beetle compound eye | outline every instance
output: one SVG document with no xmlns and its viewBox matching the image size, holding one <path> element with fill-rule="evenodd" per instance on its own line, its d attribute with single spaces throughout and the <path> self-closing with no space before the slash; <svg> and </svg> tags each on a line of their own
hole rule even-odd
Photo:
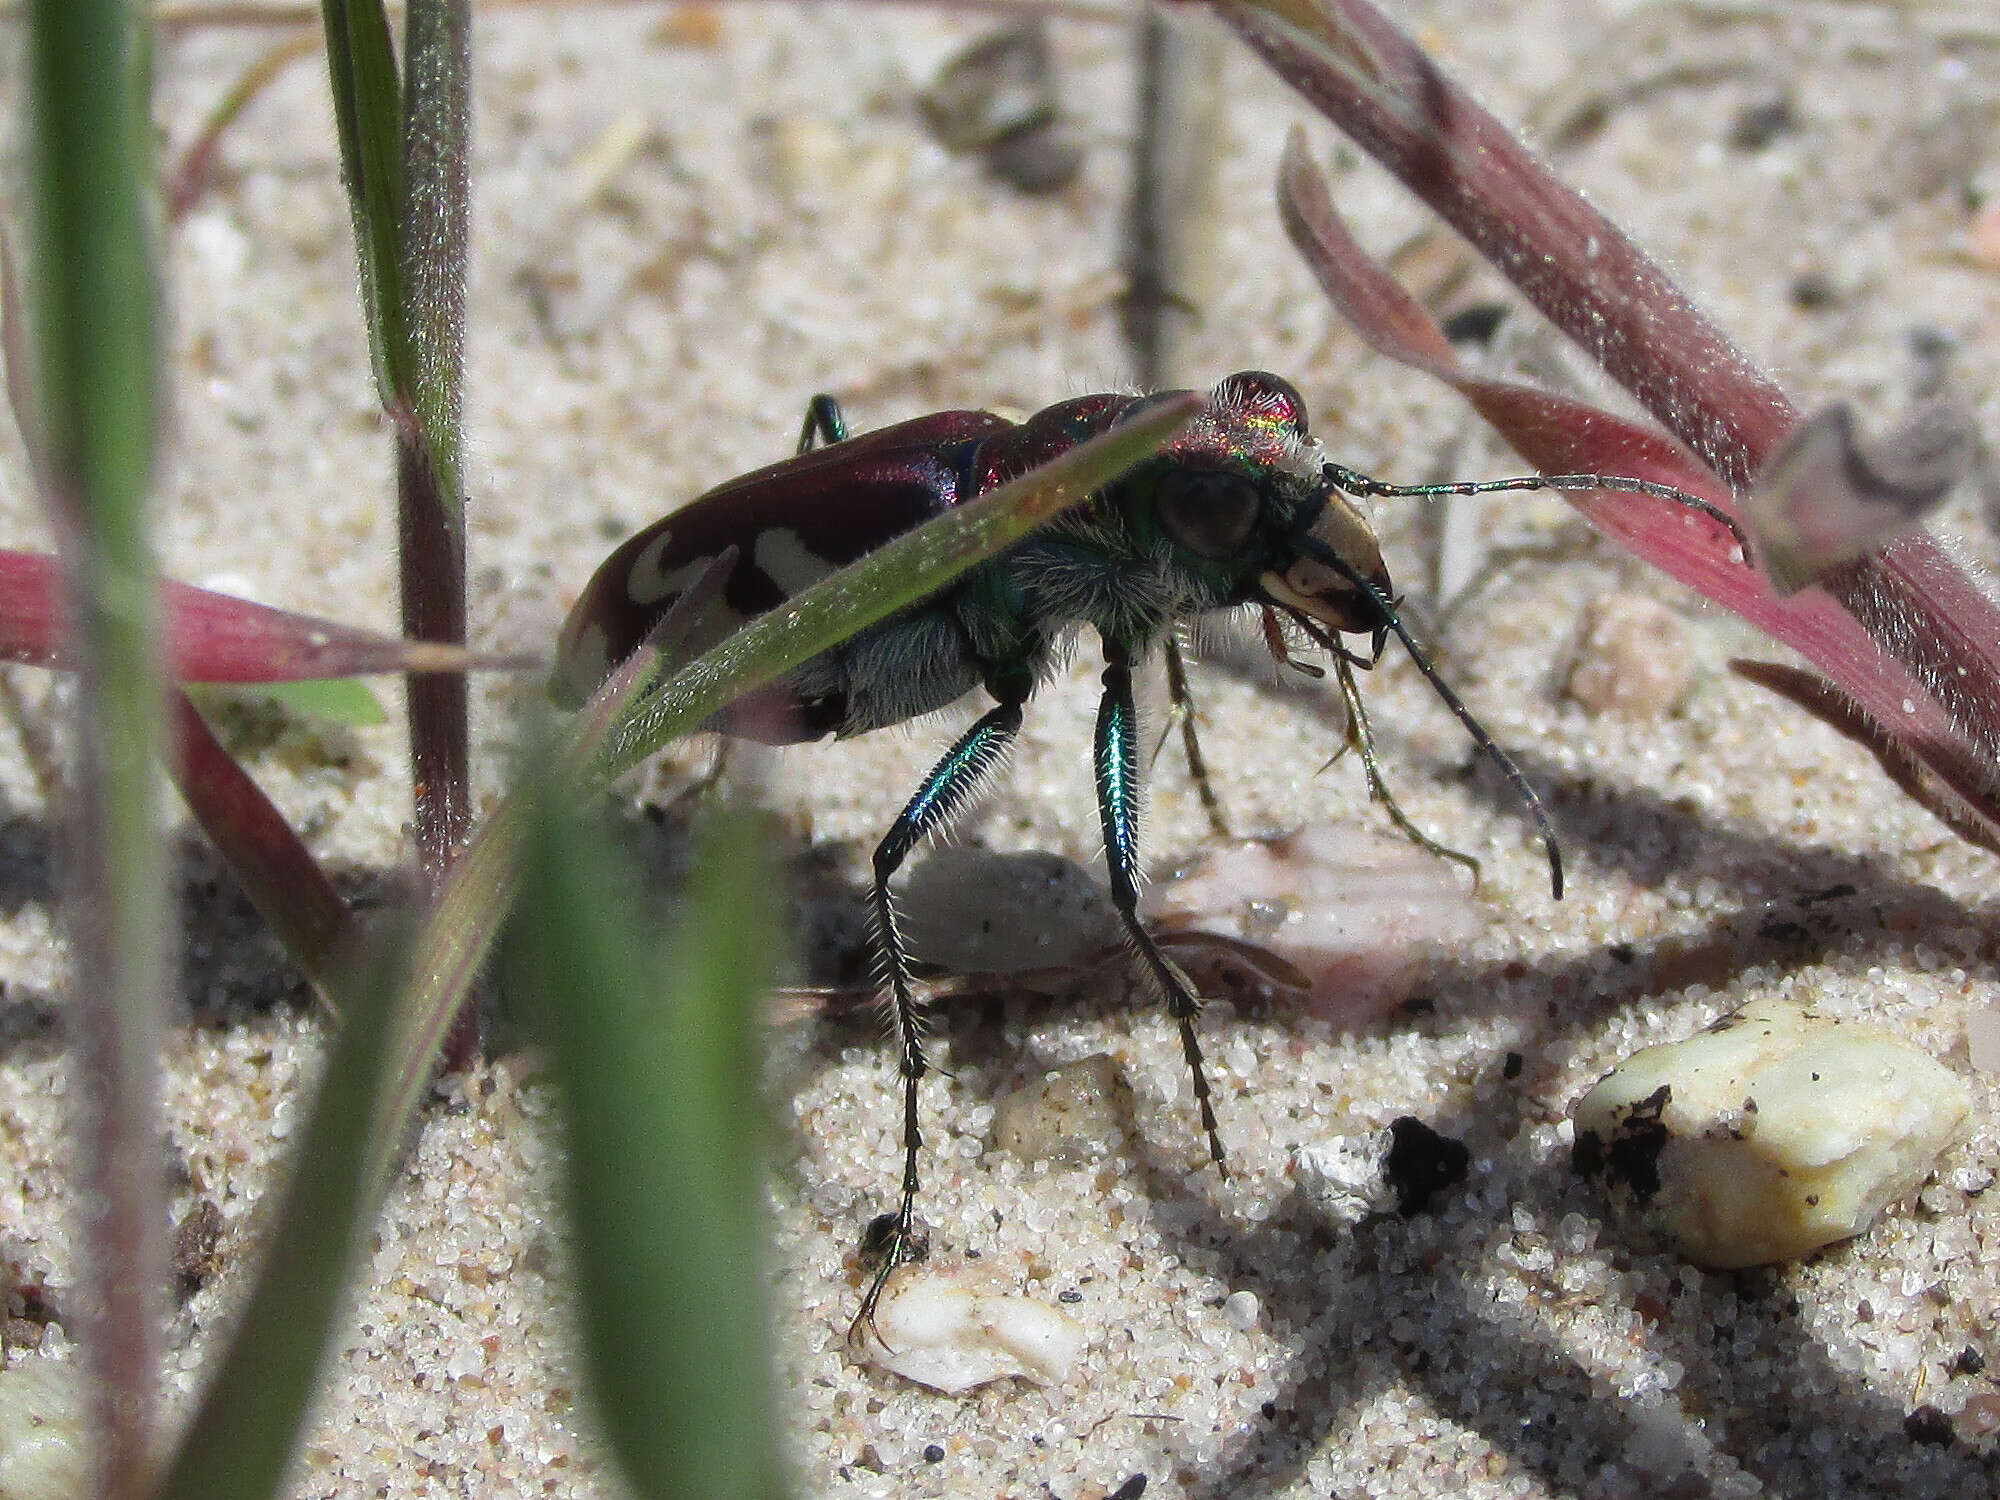
<svg viewBox="0 0 2000 1500">
<path fill-rule="evenodd" d="M 1168 471 L 1160 482 L 1157 494 L 1157 515 L 1161 526 L 1171 541 L 1205 558 L 1223 558 L 1239 553 L 1247 541 L 1260 513 L 1261 497 L 1253 483 L 1238 475 L 1215 470 L 1181 468 Z"/>
<path fill-rule="evenodd" d="M 1270 372 L 1252 370 L 1232 375 L 1222 382 L 1215 392 L 1218 401 L 1231 404 L 1284 423 L 1301 439 L 1308 437 L 1308 416 L 1302 397 L 1291 383 Z"/>
</svg>

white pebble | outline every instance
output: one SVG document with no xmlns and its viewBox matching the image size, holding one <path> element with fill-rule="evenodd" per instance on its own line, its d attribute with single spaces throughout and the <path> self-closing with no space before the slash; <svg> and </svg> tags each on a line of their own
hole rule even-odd
<svg viewBox="0 0 2000 1500">
<path fill-rule="evenodd" d="M 1261 1302 L 1255 1293 L 1246 1290 L 1233 1293 L 1225 1299 L 1222 1310 L 1226 1320 L 1240 1331 L 1247 1332 L 1256 1327 L 1261 1315 Z"/>
<path fill-rule="evenodd" d="M 1973 1067 L 1984 1073 L 2000 1073 L 2000 1004 L 1990 1004 L 1968 1016 L 1965 1027 L 1969 1056 Z"/>
<path fill-rule="evenodd" d="M 1003 1378 L 1018 1377 L 1040 1385 L 1062 1384 L 1071 1375 L 1084 1344 L 1084 1328 L 1054 1307 L 1002 1291 L 994 1275 L 985 1269 L 903 1266 L 892 1275 L 876 1309 L 872 1328 L 858 1324 L 853 1337 L 859 1355 L 908 1380 L 954 1396 Z"/>
<path fill-rule="evenodd" d="M 1104 1054 L 1095 1054 L 1054 1069 L 1002 1097 L 993 1108 L 994 1144 L 1025 1162 L 1047 1160 L 1069 1167 L 1106 1157 L 1118 1143 L 1132 1114 L 1131 1094 L 1114 1061 Z"/>
<path fill-rule="evenodd" d="M 85 1493 L 88 1471 L 86 1441 L 78 1397 L 79 1368 L 72 1362 L 30 1358 L 0 1373 L 0 1500 L 61 1500 Z"/>
<path fill-rule="evenodd" d="M 1693 667 L 1684 624 L 1677 613 L 1654 600 L 1637 595 L 1612 592 L 1593 601 L 1584 625 L 1581 647 L 1566 684 L 1567 694 L 1596 714 L 1611 713 L 1642 721 L 1661 719 L 1684 698 L 1691 683 Z"/>
<path fill-rule="evenodd" d="M 1888 1204 L 1916 1189 L 1971 1119 L 1971 1100 L 1964 1083 L 1934 1058 L 1887 1033 L 1775 1001 L 1753 1004 L 1693 1038 L 1640 1051 L 1608 1075 L 1575 1106 L 1577 1168 L 1590 1176 L 1602 1171 L 1620 1204 L 1627 1204 L 1687 1259 L 1713 1270 L 1788 1261 L 1867 1230 Z"/>
</svg>

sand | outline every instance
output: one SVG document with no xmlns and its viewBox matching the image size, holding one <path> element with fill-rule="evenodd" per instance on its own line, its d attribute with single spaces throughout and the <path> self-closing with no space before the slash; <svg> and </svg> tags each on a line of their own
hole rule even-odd
<svg viewBox="0 0 2000 1500">
<path fill-rule="evenodd" d="M 1548 801 L 1571 862 L 1572 895 L 1558 906 L 1513 801 L 1412 670 L 1388 664 L 1367 685 L 1389 775 L 1413 818 L 1484 861 L 1481 935 L 1446 956 L 1410 1010 L 1355 1034 L 1270 1007 L 1215 1007 L 1203 1022 L 1235 1175 L 1203 1171 L 1173 1029 L 1105 982 L 1050 1001 L 966 1004 L 941 1019 L 924 1212 L 940 1255 L 977 1255 L 1085 1325 L 1086 1350 L 1070 1383 L 942 1397 L 849 1362 L 855 1237 L 892 1187 L 895 1114 L 885 1056 L 865 1025 L 801 1022 L 772 1032 L 780 1390 L 801 1495 L 1134 1496 L 1319 1496 L 1971 1496 L 2000 1472 L 1965 1403 L 1994 1403 L 2000 1270 L 1994 1078 L 1969 1066 L 1964 1024 L 1996 997 L 1991 861 L 1900 798 L 1865 754 L 1723 670 L 1731 654 L 1779 655 L 1747 629 L 1585 538 L 1557 503 L 1489 505 L 1483 532 L 1506 565 L 1454 608 L 1439 663 Z M 1114 303 L 1132 82 L 1124 28 L 1079 22 L 1055 31 L 1068 107 L 1091 147 L 1080 180 L 1057 197 L 1023 198 L 929 142 L 910 95 L 984 21 L 908 9 L 734 5 L 694 16 L 638 5 L 481 16 L 467 420 L 475 639 L 538 651 L 610 542 L 683 498 L 788 451 L 809 393 L 836 391 L 859 428 L 949 406 L 1031 409 L 1130 379 Z M 1967 256 L 1968 190 L 2000 200 L 1993 133 L 2000 39 L 1979 7 L 1663 5 L 1637 21 L 1593 1 L 1441 2 L 1404 16 L 1448 68 L 1510 121 L 1579 86 L 1610 112 L 1560 163 L 1810 408 L 1841 398 L 1886 425 L 1920 377 L 1913 332 L 1956 340 L 1950 373 L 1987 432 L 2000 430 L 2000 270 Z M 174 443 L 161 494 L 161 549 L 172 574 L 367 625 L 394 621 L 389 439 L 371 393 L 323 78 L 311 59 L 289 68 L 226 137 L 214 186 L 169 240 Z M 551 1099 L 528 1059 L 502 1056 L 437 1097 L 376 1233 L 295 1490 L 299 1495 L 615 1495 L 569 1350 Z M 1711 1275 L 1621 1241 L 1569 1167 L 1567 1106 L 1620 1057 L 1758 998 L 1789 996 L 1888 1027 L 1955 1066 L 1976 1090 L 1977 1132 L 1869 1236 L 1778 1271 Z M 184 977 L 166 1074 L 181 1197 L 221 1209 L 220 1267 L 175 1317 L 170 1388 L 184 1398 L 246 1278 L 252 1227 L 325 1040 L 303 985 L 192 834 L 183 849 Z M 1284 130 L 1307 112 L 1240 52 L 1231 57 L 1217 288 L 1185 359 L 1204 378 L 1264 366 L 1292 377 L 1342 460 L 1395 480 L 1492 476 L 1515 468 L 1450 395 L 1363 355 L 1311 287 L 1279 232 L 1269 189 Z M 16 732 L 0 726 L 0 1237 L 58 1285 L 69 1281 L 61 976 L 48 811 Z M 787 857 L 828 907 L 851 911 L 873 842 L 959 719 L 745 761 L 736 784 L 779 812 Z M 1211 670 L 1197 684 L 1219 793 L 1243 830 L 1373 819 L 1356 765 L 1319 770 L 1339 739 L 1337 699 Z M 371 890 L 407 855 L 400 730 L 287 726 L 251 765 L 327 864 Z M 1086 759 L 1096 666 L 1088 654 L 1036 701 L 1011 776 L 966 833 L 994 847 L 1097 856 Z M 1054 1064 L 1105 1052 L 1134 1089 L 1134 1128 L 1122 1153 L 1082 1168 L 1023 1163 L 992 1147 L 993 1101 Z M 1411 1114 L 1468 1144 L 1471 1177 L 1415 1219 L 1343 1215 L 1297 1169 L 1299 1156 Z M 1693 672 L 1685 700 L 1659 718 L 1592 712 L 1563 693 L 1592 602 L 1615 592 L 1666 604 Z M 213 26 L 174 33 L 161 47 L 158 115 L 171 151 L 277 33 Z M 1338 190 L 1369 244 L 1386 251 L 1423 225 L 1419 211 L 1369 169 L 1348 168 Z M 1147 840 L 1162 867 L 1203 846 L 1202 812 L 1172 755 L 1162 758 Z M 1432 515 L 1412 505 L 1382 518 L 1398 583 L 1434 615 Z M 491 679 L 477 694 L 483 796 L 499 787 L 514 719 L 537 685 Z M 1493 351 L 1494 367 L 1569 386 L 1579 363 L 1517 311 Z M 11 545 L 46 543 L 12 430 L 0 435 L 0 515 Z M 1977 561 L 1995 549 L 1976 483 L 1938 522 Z M 630 793 L 664 797 L 705 764 L 691 748 Z M 1745 114 L 1783 98 L 1790 123 L 1759 141 Z M 8 674 L 38 713 L 62 700 L 41 676 Z M 11 1362 L 72 1353 L 59 1324 Z"/>
</svg>

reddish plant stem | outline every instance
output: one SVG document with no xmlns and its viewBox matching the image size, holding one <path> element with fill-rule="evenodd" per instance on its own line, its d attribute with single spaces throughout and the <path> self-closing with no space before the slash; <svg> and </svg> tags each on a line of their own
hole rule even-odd
<svg viewBox="0 0 2000 1500">
<path fill-rule="evenodd" d="M 1775 454 L 1799 417 L 1778 386 L 1741 353 L 1625 234 L 1563 184 L 1365 0 L 1279 0 L 1268 7 L 1216 0 L 1225 20 L 1286 79 L 1445 219 L 1738 493 Z M 1912 532 L 1871 556 L 1826 574 L 1818 583 L 1898 666 L 1923 699 L 1918 716 L 1949 720 L 1943 735 L 1925 733 L 1926 759 L 1950 761 L 1953 781 L 1972 784 L 1987 803 L 2000 799 L 2000 611 L 1929 536 Z"/>
<path fill-rule="evenodd" d="M 398 434 L 399 538 L 403 581 L 401 618 L 405 637 L 461 645 L 466 637 L 465 564 L 462 531 L 455 525 L 456 507 L 447 507 L 420 440 L 405 432 Z M 435 888 L 469 828 L 471 814 L 467 690 L 462 676 L 427 674 L 407 677 L 418 852 L 427 883 Z"/>
</svg>

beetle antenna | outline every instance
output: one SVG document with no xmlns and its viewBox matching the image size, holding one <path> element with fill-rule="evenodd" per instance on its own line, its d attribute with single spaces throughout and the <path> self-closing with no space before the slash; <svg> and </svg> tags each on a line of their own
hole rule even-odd
<svg viewBox="0 0 2000 1500">
<path fill-rule="evenodd" d="M 1641 494 L 1669 501 L 1699 514 L 1728 530 L 1747 561 L 1751 555 L 1749 540 L 1738 520 L 1715 504 L 1671 485 L 1627 476 L 1585 473 L 1527 476 L 1485 481 L 1461 481 L 1406 485 L 1388 484 L 1329 460 L 1323 467 L 1323 478 L 1341 491 L 1357 497 L 1396 498 L 1432 498 L 1536 490 L 1567 491 L 1603 490 Z"/>
<path fill-rule="evenodd" d="M 1338 573 L 1370 598 L 1380 613 L 1380 620 L 1401 642 L 1412 661 L 1435 692 L 1464 727 L 1478 750 L 1499 767 L 1534 820 L 1548 856 L 1553 899 L 1561 900 L 1565 886 L 1560 847 L 1542 801 L 1512 758 L 1499 746 L 1436 669 L 1408 631 L 1391 600 L 1357 570 L 1342 560 L 1332 549 L 1307 536 L 1298 540 L 1314 559 Z"/>
</svg>

